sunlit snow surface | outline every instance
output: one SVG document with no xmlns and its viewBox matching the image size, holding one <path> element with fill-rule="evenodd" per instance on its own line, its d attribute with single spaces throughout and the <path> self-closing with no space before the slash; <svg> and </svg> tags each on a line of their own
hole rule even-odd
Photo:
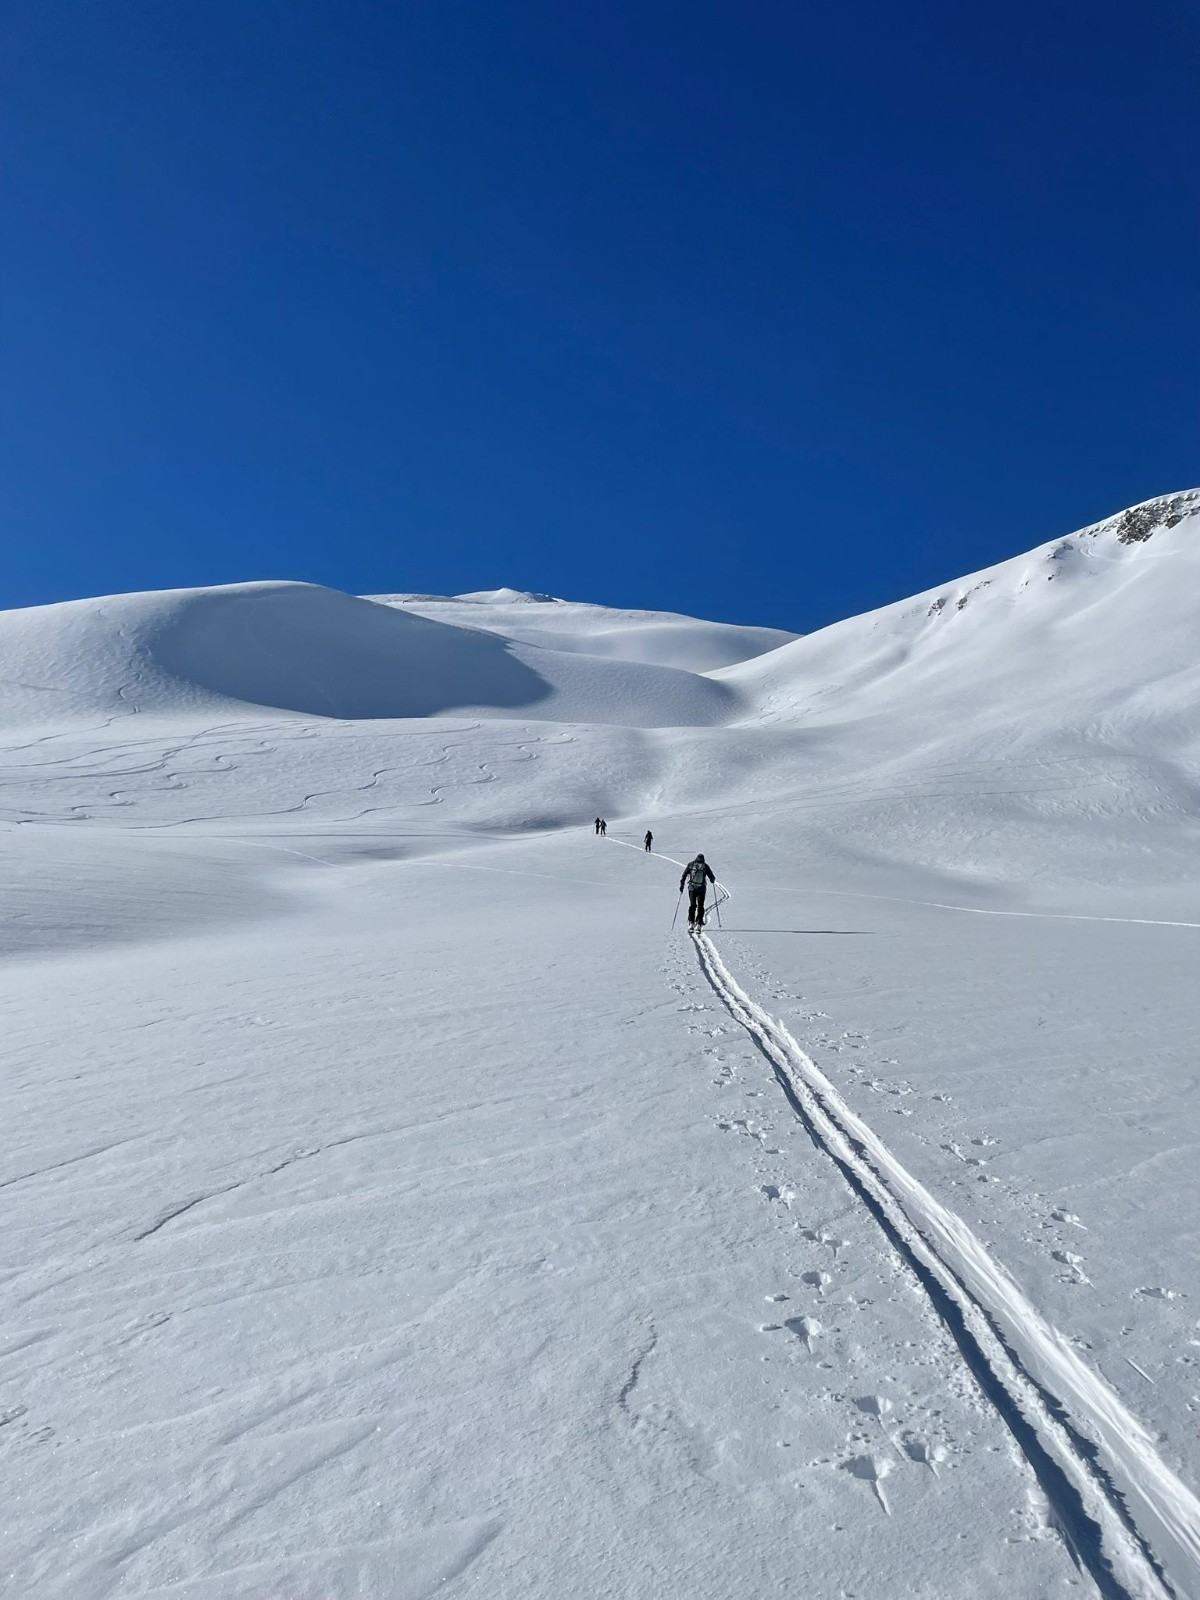
<svg viewBox="0 0 1200 1600">
<path fill-rule="evenodd" d="M 4 1060 L 0 1156 L 0 1589 L 17 1597 L 412 1600 L 419 1596 L 919 1597 L 1200 1594 L 1200 1271 L 1197 1254 L 1200 1034 L 1200 499 L 1177 495 L 939 590 L 803 639 L 509 593 L 371 602 L 288 584 L 122 597 L 0 615 L 0 791 Z M 702 848 L 732 895 L 701 946 L 672 924 L 681 863 Z"/>
</svg>

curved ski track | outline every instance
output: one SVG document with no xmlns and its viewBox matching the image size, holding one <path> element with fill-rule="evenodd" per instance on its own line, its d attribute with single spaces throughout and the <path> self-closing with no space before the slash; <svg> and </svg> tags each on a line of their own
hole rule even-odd
<svg viewBox="0 0 1200 1600">
<path fill-rule="evenodd" d="M 816 1145 L 828 1155 L 920 1283 L 934 1311 L 953 1337 L 968 1367 L 1003 1419 L 1046 1494 L 1071 1553 L 1107 1600 L 1197 1600 L 1200 1595 L 1200 1502 L 1160 1458 L 1149 1435 L 1102 1376 L 1083 1361 L 1060 1332 L 1048 1323 L 963 1221 L 933 1197 L 846 1102 L 781 1022 L 767 1013 L 737 983 L 707 934 L 692 935 L 703 974 L 727 1010 L 768 1060 L 784 1094 Z"/>
</svg>

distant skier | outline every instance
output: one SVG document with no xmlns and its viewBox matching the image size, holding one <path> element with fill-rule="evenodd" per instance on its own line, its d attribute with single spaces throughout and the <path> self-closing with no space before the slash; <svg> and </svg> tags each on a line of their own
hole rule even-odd
<svg viewBox="0 0 1200 1600">
<path fill-rule="evenodd" d="M 652 851 L 653 836 L 651 831 L 647 830 L 644 837 L 644 848 L 647 853 Z"/>
<path fill-rule="evenodd" d="M 598 837 L 601 832 L 601 820 L 598 816 L 595 820 L 595 832 Z"/>
<path fill-rule="evenodd" d="M 599 832 L 602 837 L 606 837 L 607 827 L 606 819 L 601 818 L 599 821 Z"/>
<path fill-rule="evenodd" d="M 707 882 L 717 883 L 715 877 L 701 852 L 685 867 L 680 880 L 680 894 L 687 885 L 689 893 L 688 927 L 702 928 L 704 923 Z"/>
</svg>

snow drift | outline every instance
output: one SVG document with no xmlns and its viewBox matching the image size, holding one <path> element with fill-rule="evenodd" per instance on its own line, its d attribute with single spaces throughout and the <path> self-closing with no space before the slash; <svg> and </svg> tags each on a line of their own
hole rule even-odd
<svg viewBox="0 0 1200 1600">
<path fill-rule="evenodd" d="M 317 586 L 278 582 L 118 596 L 0 613 L 0 715 L 10 724 L 136 712 L 235 711 L 248 705 L 335 719 L 422 718 L 453 711 L 638 727 L 710 725 L 728 719 L 739 705 L 734 690 L 672 665 L 595 660 L 509 640 L 493 632 L 435 620 Z"/>
<path fill-rule="evenodd" d="M 796 635 L 778 629 L 711 622 L 674 613 L 618 609 L 503 588 L 450 597 L 419 595 L 376 596 L 372 598 L 436 620 L 490 630 L 512 641 L 555 650 L 705 673 L 756 657 L 792 641 Z"/>
</svg>

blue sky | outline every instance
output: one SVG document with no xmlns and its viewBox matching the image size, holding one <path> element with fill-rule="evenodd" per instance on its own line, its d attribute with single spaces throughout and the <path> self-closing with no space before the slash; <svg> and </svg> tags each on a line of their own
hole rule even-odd
<svg viewBox="0 0 1200 1600">
<path fill-rule="evenodd" d="M 1191 0 L 1019 0 L 1006 7 L 857 0 L 749 4 L 419 0 L 10 0 L 0 12 L 0 516 L 0 607 L 140 588 L 293 576 L 356 591 L 451 591 L 497 585 L 807 629 L 989 563 L 1153 494 L 1195 485 L 1200 414 L 1200 21 Z"/>
</svg>

